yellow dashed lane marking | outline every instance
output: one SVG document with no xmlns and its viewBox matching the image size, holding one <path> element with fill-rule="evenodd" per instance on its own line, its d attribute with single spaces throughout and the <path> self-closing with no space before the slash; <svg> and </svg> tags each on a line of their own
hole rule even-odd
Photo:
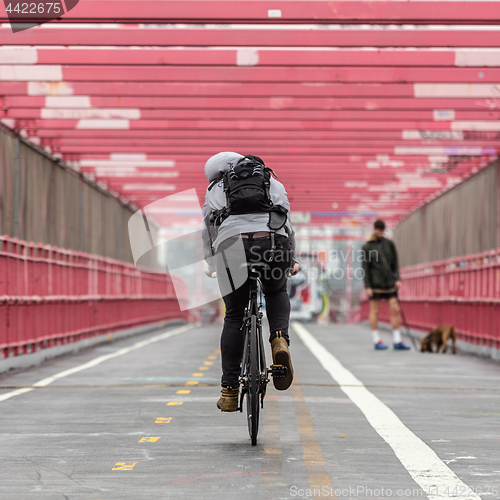
<svg viewBox="0 0 500 500">
<path fill-rule="evenodd" d="M 209 369 L 209 367 L 205 366 L 200 366 L 198 369 L 201 371 L 205 371 Z"/>
<path fill-rule="evenodd" d="M 282 455 L 280 435 L 280 410 L 278 401 L 272 401 L 266 402 L 267 408 L 265 412 L 265 417 L 263 429 L 263 456 L 262 469 L 267 472 L 261 476 L 262 486 L 262 500 L 273 500 L 279 497 L 282 490 L 283 481 L 282 468 Z"/>
<path fill-rule="evenodd" d="M 171 401 L 173 402 L 168 402 L 167 405 L 168 406 L 182 405 L 183 403 L 184 402 L 175 401 Z"/>
<path fill-rule="evenodd" d="M 213 362 L 209 361 L 205 361 L 204 364 L 205 365 L 209 366 L 213 365 Z"/>
<path fill-rule="evenodd" d="M 213 360 L 217 359 L 217 356 L 212 355 L 207 357 L 209 358 L 207 359 L 212 359 Z"/>
<path fill-rule="evenodd" d="M 205 375 L 202 373 L 194 373 L 193 372 L 192 377 L 202 377 Z"/>
<path fill-rule="evenodd" d="M 143 437 L 138 441 L 139 443 L 144 442 L 155 442 L 159 440 L 161 438 L 159 437 Z"/>
<path fill-rule="evenodd" d="M 160 424 L 164 423 L 167 424 L 171 422 L 172 418 L 172 417 L 165 418 L 159 417 L 157 417 L 155 421 L 155 423 L 159 423 Z"/>
<path fill-rule="evenodd" d="M 120 462 L 118 463 L 116 463 L 112 470 L 132 470 L 135 466 L 138 463 L 136 462 L 130 463 Z"/>
<path fill-rule="evenodd" d="M 326 469 L 320 445 L 317 440 L 314 430 L 310 413 L 302 392 L 300 388 L 296 386 L 291 386 L 291 392 L 296 411 L 298 429 L 303 451 L 303 458 L 308 479 L 311 488 L 325 488 L 326 491 L 331 492 L 332 484 Z M 335 494 L 330 494 L 324 498 L 336 498 Z M 295 382 L 299 382 L 296 376 Z"/>
<path fill-rule="evenodd" d="M 188 390 L 179 390 L 175 393 L 178 394 L 188 394 L 192 391 Z"/>
<path fill-rule="evenodd" d="M 194 386 L 199 384 L 199 382 L 197 381 L 188 381 L 186 384 L 186 386 Z"/>
</svg>

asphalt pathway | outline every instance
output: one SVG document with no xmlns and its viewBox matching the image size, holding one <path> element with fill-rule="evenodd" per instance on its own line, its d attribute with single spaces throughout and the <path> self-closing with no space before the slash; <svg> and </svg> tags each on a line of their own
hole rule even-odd
<svg viewBox="0 0 500 500">
<path fill-rule="evenodd" d="M 367 328 L 353 325 L 304 325 L 293 328 L 291 350 L 297 379 L 288 391 L 278 392 L 270 385 L 262 414 L 258 446 L 251 447 L 244 413 L 220 413 L 215 405 L 220 389 L 219 325 L 174 327 L 98 347 L 57 359 L 34 368 L 0 377 L 0 500 L 231 499 L 360 498 L 500 499 L 500 364 L 466 354 L 422 354 L 417 352 L 373 351 Z"/>
</svg>

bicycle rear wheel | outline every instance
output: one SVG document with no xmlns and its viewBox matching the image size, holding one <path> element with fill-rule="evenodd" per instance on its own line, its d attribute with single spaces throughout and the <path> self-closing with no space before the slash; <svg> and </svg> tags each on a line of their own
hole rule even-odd
<svg viewBox="0 0 500 500">
<path fill-rule="evenodd" d="M 259 356 L 257 334 L 257 323 L 256 316 L 252 314 L 250 329 L 250 344 L 248 375 L 249 373 L 249 379 L 247 397 L 247 414 L 249 433 L 253 447 L 257 444 L 257 439 L 259 419 L 259 389 L 260 385 L 259 376 Z"/>
</svg>

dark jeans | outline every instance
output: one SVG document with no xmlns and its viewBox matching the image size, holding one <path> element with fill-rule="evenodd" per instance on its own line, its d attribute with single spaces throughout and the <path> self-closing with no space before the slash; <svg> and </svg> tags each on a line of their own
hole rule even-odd
<svg viewBox="0 0 500 500">
<path fill-rule="evenodd" d="M 261 239 L 243 239 L 244 246 L 247 262 L 267 262 L 271 268 L 261 275 L 262 288 L 266 301 L 266 311 L 270 329 L 270 343 L 279 331 L 289 344 L 288 330 L 290 313 L 290 302 L 286 287 L 287 277 L 287 272 L 291 265 L 292 254 L 290 237 L 276 236 L 276 241 L 280 243 L 282 248 L 276 250 L 273 261 L 269 261 L 269 252 L 271 248 L 271 238 Z M 244 332 L 242 328 L 244 312 L 249 300 L 249 293 L 250 281 L 248 278 L 242 285 L 223 297 L 226 309 L 221 339 L 222 377 L 222 386 L 237 387 L 244 346 Z M 221 276 L 220 267 L 226 265 L 222 259 L 217 259 L 217 274 Z M 232 238 L 220 244 L 219 251 L 224 250 L 224 244 L 230 246 Z"/>
</svg>

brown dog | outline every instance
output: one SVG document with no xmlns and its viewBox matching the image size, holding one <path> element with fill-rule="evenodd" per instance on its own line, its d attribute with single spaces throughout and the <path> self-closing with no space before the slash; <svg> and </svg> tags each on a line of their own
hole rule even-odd
<svg viewBox="0 0 500 500">
<path fill-rule="evenodd" d="M 438 353 L 442 346 L 443 348 L 442 353 L 446 353 L 448 345 L 448 340 L 452 338 L 452 350 L 453 354 L 456 354 L 456 337 L 454 327 L 451 325 L 441 325 L 434 329 L 424 338 L 420 339 L 421 347 L 421 352 L 434 352 Z"/>
</svg>

